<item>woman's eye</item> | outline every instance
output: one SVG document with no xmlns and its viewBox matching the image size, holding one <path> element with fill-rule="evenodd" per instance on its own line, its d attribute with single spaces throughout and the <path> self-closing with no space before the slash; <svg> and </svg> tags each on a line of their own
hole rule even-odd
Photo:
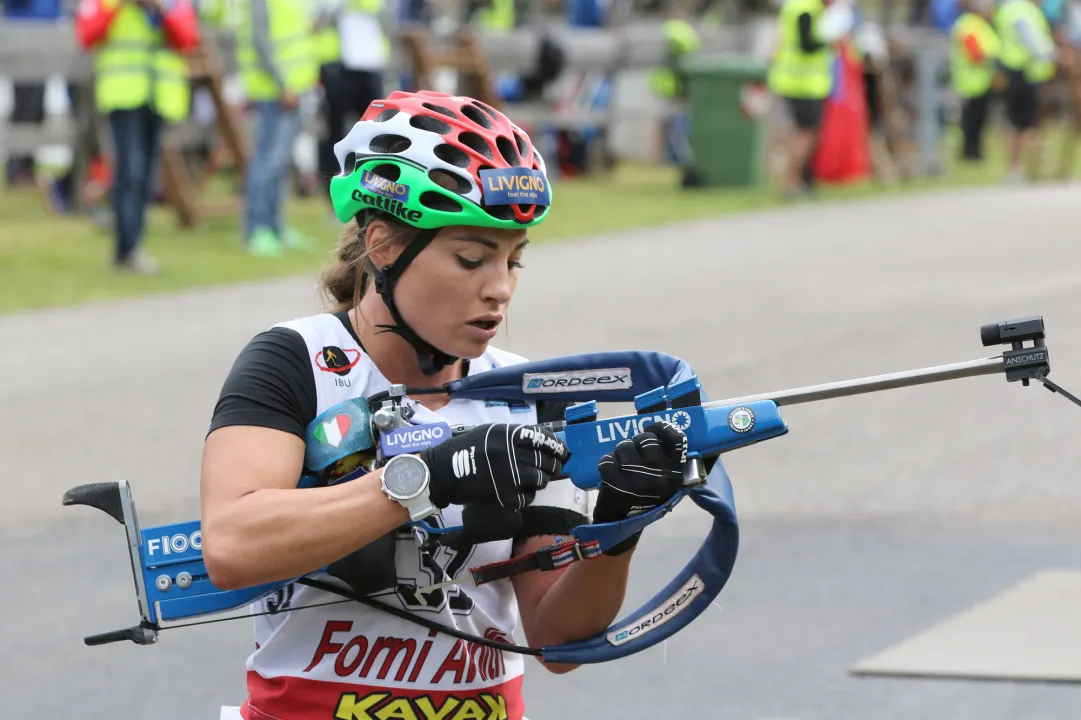
<svg viewBox="0 0 1081 720">
<path fill-rule="evenodd" d="M 524 267 L 524 266 L 520 261 L 512 260 L 507 265 L 512 269 L 520 269 Z"/>
<path fill-rule="evenodd" d="M 470 260 L 461 256 L 456 256 L 458 261 L 461 266 L 465 268 L 470 270 L 479 268 L 483 263 L 483 261 L 476 261 Z"/>
</svg>

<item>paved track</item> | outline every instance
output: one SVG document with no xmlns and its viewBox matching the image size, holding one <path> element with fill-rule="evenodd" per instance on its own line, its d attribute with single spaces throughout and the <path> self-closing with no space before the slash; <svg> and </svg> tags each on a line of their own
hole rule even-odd
<svg viewBox="0 0 1081 720">
<path fill-rule="evenodd" d="M 714 607 L 687 632 L 633 658 L 555 678 L 531 663 L 526 684 L 529 717 L 544 719 L 700 717 L 727 720 L 895 719 L 1074 720 L 1081 705 L 1078 687 L 851 678 L 848 666 L 1002 590 L 1042 568 L 1081 566 L 1080 410 L 1045 391 L 986 377 L 786 408 L 791 435 L 735 453 L 725 461 L 735 484 L 743 531 L 736 573 Z M 959 193 L 839 206 L 804 207 L 531 249 L 502 347 L 533 357 L 616 348 L 654 348 L 689 359 L 714 399 L 982 357 L 978 328 L 983 323 L 1031 314 L 1045 315 L 1054 376 L 1070 390 L 1081 391 L 1081 251 L 1075 221 L 1081 189 L 1057 188 Z M 0 318 L 0 455 L 5 459 L 0 524 L 4 586 L 0 596 L 5 673 L 0 674 L 1 718 L 198 720 L 216 717 L 219 704 L 239 704 L 251 631 L 243 621 L 163 634 L 158 647 L 84 647 L 82 635 L 131 624 L 134 608 L 119 528 L 101 514 L 59 506 L 63 491 L 79 483 L 129 478 L 146 524 L 196 517 L 199 452 L 217 390 L 237 351 L 256 332 L 275 321 L 318 308 L 311 278 L 97 306 Z M 655 525 L 641 544 L 628 608 L 652 594 L 694 550 L 706 527 L 690 504 L 680 521 Z M 551 295 L 555 281 L 577 291 Z"/>
</svg>

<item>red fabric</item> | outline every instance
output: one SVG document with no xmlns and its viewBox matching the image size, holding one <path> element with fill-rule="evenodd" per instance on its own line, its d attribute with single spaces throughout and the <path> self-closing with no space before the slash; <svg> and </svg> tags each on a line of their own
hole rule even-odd
<svg viewBox="0 0 1081 720">
<path fill-rule="evenodd" d="M 974 32 L 970 33 L 964 37 L 964 46 L 968 53 L 969 59 L 973 62 L 980 62 L 985 59 L 985 55 Z"/>
<path fill-rule="evenodd" d="M 864 85 L 862 64 L 848 45 L 839 45 L 841 61 L 840 91 L 826 100 L 822 125 L 815 154 L 812 160 L 812 169 L 816 178 L 827 183 L 841 183 L 857 181 L 867 176 L 871 169 L 869 145 L 868 115 Z"/>
<path fill-rule="evenodd" d="M 110 26 L 118 11 L 119 7 L 105 8 L 100 0 L 82 0 L 78 7 L 75 19 L 75 27 L 77 40 L 83 49 L 88 50 L 100 43 L 106 38 Z"/>
<path fill-rule="evenodd" d="M 82 0 L 75 17 L 75 27 L 77 40 L 83 49 L 89 50 L 105 41 L 111 24 L 121 5 L 106 7 L 101 0 Z M 163 17 L 162 27 L 166 42 L 173 51 L 184 53 L 198 46 L 200 42 L 198 19 L 193 5 L 187 0 L 179 0 Z"/>
<path fill-rule="evenodd" d="M 436 689 L 417 689 L 356 682 L 335 682 L 293 676 L 263 677 L 252 671 L 247 672 L 248 696 L 240 710 L 243 720 L 328 720 L 332 718 L 349 718 L 353 720 L 375 720 L 379 718 L 474 718 L 488 720 L 523 720 L 525 707 L 522 691 L 523 676 L 519 675 L 503 683 L 480 687 L 483 683 L 464 684 L 463 680 L 473 681 L 478 669 L 458 648 L 470 645 L 476 653 L 478 646 L 459 640 L 451 654 L 466 658 L 464 662 L 455 664 L 449 656 L 435 672 L 437 678 L 447 678 L 443 687 Z M 354 659 L 337 655 L 334 666 L 335 672 L 343 677 L 353 674 L 363 675 L 373 668 L 374 652 L 361 668 L 364 651 Z M 381 677 L 394 665 L 395 655 L 386 655 L 382 662 Z M 412 655 L 399 670 L 399 676 L 406 670 Z"/>
<path fill-rule="evenodd" d="M 182 0 L 173 5 L 172 9 L 164 15 L 162 24 L 164 36 L 170 48 L 179 53 L 188 53 L 200 44 L 198 17 L 192 4 L 186 0 Z"/>
<path fill-rule="evenodd" d="M 441 134 L 444 143 L 465 153 L 470 165 L 460 168 L 470 175 L 479 188 L 485 187 L 479 172 L 485 168 L 503 169 L 517 167 L 540 169 L 538 157 L 528 136 L 524 131 L 519 132 L 503 113 L 477 100 L 427 90 L 408 92 L 398 90 L 390 94 L 387 98 L 371 103 L 362 117 L 362 121 L 370 121 L 386 111 L 395 110 L 409 113 L 415 121 L 419 115 L 443 123 L 447 130 Z M 519 223 L 533 220 L 538 208 L 535 204 L 510 204 L 510 208 Z M 478 146 L 488 151 L 483 153 L 478 151 Z M 469 142 L 463 142 L 462 137 L 466 137 Z"/>
</svg>

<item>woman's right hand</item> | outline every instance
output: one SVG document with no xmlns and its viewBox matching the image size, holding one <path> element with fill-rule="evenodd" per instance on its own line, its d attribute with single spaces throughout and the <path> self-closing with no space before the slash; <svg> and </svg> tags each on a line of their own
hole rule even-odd
<svg viewBox="0 0 1081 720">
<path fill-rule="evenodd" d="M 546 487 L 549 481 L 560 474 L 570 455 L 566 445 L 545 427 L 538 425 L 518 425 L 496 423 L 479 426 L 440 444 L 423 450 L 419 455 L 430 470 L 430 500 L 436 507 L 443 508 L 451 504 L 472 504 L 493 505 L 519 510 L 530 504 L 538 491 Z"/>
</svg>

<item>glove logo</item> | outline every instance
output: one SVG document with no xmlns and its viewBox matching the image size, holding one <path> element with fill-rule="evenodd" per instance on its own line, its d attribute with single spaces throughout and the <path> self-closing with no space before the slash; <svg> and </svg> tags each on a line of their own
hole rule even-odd
<svg viewBox="0 0 1081 720">
<path fill-rule="evenodd" d="M 729 413 L 728 422 L 730 429 L 737 433 L 743 434 L 752 430 L 755 424 L 755 416 L 752 410 L 745 406 L 741 406 L 734 409 Z"/>
<path fill-rule="evenodd" d="M 455 452 L 452 457 L 452 466 L 455 477 L 460 479 L 476 472 L 475 459 L 475 446 L 472 446 L 468 449 L 463 449 Z"/>
<path fill-rule="evenodd" d="M 565 451 L 564 445 L 556 438 L 545 434 L 530 427 L 522 427 L 519 431 L 519 437 L 525 440 L 531 441 L 535 448 L 546 448 L 558 455 L 562 455 Z"/>
</svg>

